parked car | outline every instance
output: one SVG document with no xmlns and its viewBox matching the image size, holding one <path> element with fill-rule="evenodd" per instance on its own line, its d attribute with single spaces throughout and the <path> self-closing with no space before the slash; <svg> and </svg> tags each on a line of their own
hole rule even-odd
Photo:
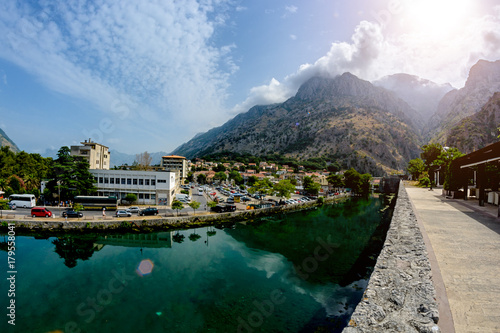
<svg viewBox="0 0 500 333">
<path fill-rule="evenodd" d="M 219 204 L 214 207 L 211 208 L 211 210 L 218 213 L 227 212 L 231 212 L 236 210 L 236 206 L 234 205 L 223 205 Z"/>
<path fill-rule="evenodd" d="M 132 215 L 133 214 L 129 211 L 123 210 L 117 210 L 115 214 L 116 217 L 131 217 Z"/>
<path fill-rule="evenodd" d="M 9 205 L 9 209 L 12 210 L 16 210 L 17 207 L 15 203 L 9 202 L 8 205 Z"/>
<path fill-rule="evenodd" d="M 52 212 L 46 208 L 44 207 L 35 207 L 31 208 L 31 215 L 33 218 L 38 217 L 50 217 L 52 216 Z"/>
<path fill-rule="evenodd" d="M 151 215 L 156 215 L 158 214 L 158 210 L 157 208 L 149 207 L 140 211 L 139 214 L 140 216 Z"/>
<path fill-rule="evenodd" d="M 62 217 L 77 217 L 75 218 L 83 217 L 83 213 L 75 211 L 71 209 L 68 209 L 62 212 Z"/>
<path fill-rule="evenodd" d="M 129 207 L 126 211 L 129 211 L 131 213 L 138 213 L 140 212 L 140 208 L 136 206 L 131 206 L 133 207 Z"/>
</svg>

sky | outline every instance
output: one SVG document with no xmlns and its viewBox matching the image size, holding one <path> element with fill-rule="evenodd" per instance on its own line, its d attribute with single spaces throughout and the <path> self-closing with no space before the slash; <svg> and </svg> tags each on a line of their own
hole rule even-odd
<svg viewBox="0 0 500 333">
<path fill-rule="evenodd" d="M 28 1 L 1 0 L 0 8 L 0 126 L 22 151 L 42 154 L 47 150 L 74 145 L 90 138 L 120 152 L 131 154 L 163 151 L 168 153 L 197 134 L 221 125 L 236 115 L 258 105 L 283 102 L 294 95 L 302 83 L 316 75 L 335 76 L 348 71 L 365 80 L 371 81 L 396 73 L 409 73 L 441 84 L 448 83 L 459 89 L 464 86 L 470 67 L 480 59 L 500 60 L 500 2 L 496 0 L 287 0 L 102 0 L 94 1 L 72 0 L 50 0 Z"/>
</svg>

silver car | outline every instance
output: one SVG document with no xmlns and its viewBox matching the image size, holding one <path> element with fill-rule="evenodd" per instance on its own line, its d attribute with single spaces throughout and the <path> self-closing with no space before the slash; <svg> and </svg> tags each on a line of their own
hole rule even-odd
<svg viewBox="0 0 500 333">
<path fill-rule="evenodd" d="M 116 210 L 115 216 L 118 217 L 131 217 L 132 215 L 132 213 L 128 211 L 122 210 L 118 210 L 117 212 Z"/>
<path fill-rule="evenodd" d="M 131 213 L 138 213 L 140 212 L 140 208 L 136 206 L 131 206 L 133 207 L 129 207 L 126 211 L 130 212 Z"/>
</svg>

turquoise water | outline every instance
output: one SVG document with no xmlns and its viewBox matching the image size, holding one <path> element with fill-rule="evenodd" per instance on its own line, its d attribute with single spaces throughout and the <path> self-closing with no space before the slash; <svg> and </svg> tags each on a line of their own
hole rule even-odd
<svg viewBox="0 0 500 333">
<path fill-rule="evenodd" d="M 382 201 L 375 199 L 350 201 L 313 210 L 261 219 L 244 224 L 236 223 L 233 228 L 218 229 L 214 227 L 149 234 L 47 238 L 16 237 L 16 329 L 7 323 L 5 309 L 0 326 L 0 332 L 290 332 L 339 331 L 344 327 L 366 286 L 371 267 L 362 266 L 370 255 L 366 250 L 373 241 L 381 241 L 374 231 L 380 226 Z M 9 288 L 5 278 L 1 280 L 1 293 L 6 295 Z M 0 250 L 1 267 L 6 267 L 7 253 Z M 6 309 L 8 297 L 2 297 L 2 308 Z"/>
</svg>

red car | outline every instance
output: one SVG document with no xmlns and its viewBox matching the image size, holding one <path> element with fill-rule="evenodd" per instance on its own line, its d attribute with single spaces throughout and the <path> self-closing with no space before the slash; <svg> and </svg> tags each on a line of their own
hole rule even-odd
<svg viewBox="0 0 500 333">
<path fill-rule="evenodd" d="M 33 207 L 31 210 L 31 215 L 33 218 L 36 217 L 50 217 L 52 216 L 52 212 L 46 208 L 44 207 Z"/>
</svg>

